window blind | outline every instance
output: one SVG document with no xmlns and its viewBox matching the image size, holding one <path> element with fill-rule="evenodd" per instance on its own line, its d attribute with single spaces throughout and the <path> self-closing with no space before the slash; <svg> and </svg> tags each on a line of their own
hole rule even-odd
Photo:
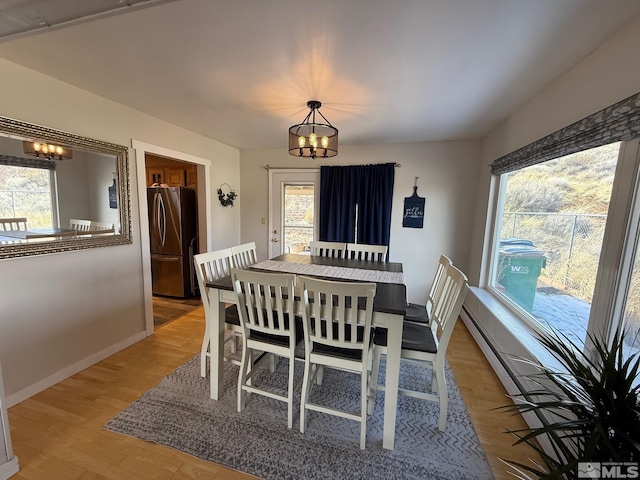
<svg viewBox="0 0 640 480">
<path fill-rule="evenodd" d="M 2 155 L 0 155 L 0 165 L 14 166 L 19 167 L 36 168 L 52 170 L 56 170 L 56 165 L 54 161 L 37 158 L 26 158 Z"/>
<path fill-rule="evenodd" d="M 492 174 L 499 175 L 507 173 L 563 156 L 610 143 L 627 140 L 640 136 L 640 92 L 598 112 L 515 151 L 497 159 L 490 166 Z"/>
</svg>

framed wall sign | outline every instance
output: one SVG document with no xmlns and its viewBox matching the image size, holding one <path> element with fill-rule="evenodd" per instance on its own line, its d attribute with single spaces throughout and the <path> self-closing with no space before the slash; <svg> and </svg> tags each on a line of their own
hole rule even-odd
<svg viewBox="0 0 640 480">
<path fill-rule="evenodd" d="M 412 196 L 408 197 L 405 197 L 404 201 L 403 222 L 403 227 L 412 228 L 423 228 L 425 205 L 425 198 L 418 196 L 417 191 L 418 186 L 414 184 L 414 190 Z M 416 177 L 416 184 L 417 182 L 418 177 Z"/>
</svg>

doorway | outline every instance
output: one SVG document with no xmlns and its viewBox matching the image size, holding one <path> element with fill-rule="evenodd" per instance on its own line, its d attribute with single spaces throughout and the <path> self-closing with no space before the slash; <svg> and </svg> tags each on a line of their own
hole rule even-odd
<svg viewBox="0 0 640 480">
<path fill-rule="evenodd" d="M 133 140 L 132 145 L 135 150 L 139 213 L 141 236 L 141 247 L 144 298 L 145 308 L 145 328 L 147 336 L 152 335 L 155 329 L 154 312 L 154 303 L 152 283 L 149 226 L 147 192 L 147 173 L 151 174 L 149 180 L 153 183 L 167 183 L 170 179 L 166 177 L 167 171 L 162 171 L 166 178 L 158 180 L 158 171 L 152 172 L 147 172 L 146 157 L 159 157 L 165 161 L 178 162 L 168 167 L 180 167 L 191 172 L 190 176 L 185 173 L 172 177 L 175 182 L 180 176 L 187 182 L 194 182 L 193 169 L 195 165 L 195 181 L 197 188 L 197 233 L 199 249 L 205 251 L 210 248 L 211 234 L 210 207 L 211 203 L 210 182 L 211 161 L 162 147 Z M 184 310 L 198 308 L 181 299 L 171 299 L 167 296 L 163 308 L 168 309 L 157 319 L 161 325 L 168 323 L 167 317 L 172 318 L 184 314 Z M 156 301 L 156 311 L 160 307 Z M 155 182 L 153 176 L 154 172 L 156 175 Z M 170 309 L 167 303 L 171 305 Z"/>
<path fill-rule="evenodd" d="M 154 330 L 193 310 L 201 305 L 193 263 L 193 255 L 199 253 L 198 240 L 196 233 L 198 220 L 197 211 L 197 200 L 198 190 L 196 165 L 192 163 L 147 153 L 145 157 L 146 185 L 147 189 L 151 187 L 186 188 L 196 191 L 195 216 L 179 214 L 179 219 L 191 218 L 192 240 L 184 238 L 184 233 L 176 238 L 179 244 L 184 241 L 184 256 L 154 255 L 154 241 L 151 241 L 153 304 Z M 171 292 L 158 292 L 160 283 L 166 284 L 164 290 L 171 289 L 179 291 L 175 294 Z M 164 262 L 154 262 L 154 258 L 165 257 L 172 261 Z M 160 265 L 166 263 L 178 265 L 171 270 Z M 150 215 L 149 221 L 153 228 L 155 223 Z M 167 234 L 172 234 L 169 228 Z M 176 262 L 176 258 L 182 259 Z M 176 285 L 171 287 L 170 283 Z M 177 233 L 182 229 L 178 228 Z"/>
<path fill-rule="evenodd" d="M 318 226 L 320 169 L 270 169 L 269 174 L 270 204 L 270 213 L 269 230 L 270 234 L 269 259 L 284 253 L 303 253 L 308 252 L 309 241 L 317 239 Z"/>
</svg>

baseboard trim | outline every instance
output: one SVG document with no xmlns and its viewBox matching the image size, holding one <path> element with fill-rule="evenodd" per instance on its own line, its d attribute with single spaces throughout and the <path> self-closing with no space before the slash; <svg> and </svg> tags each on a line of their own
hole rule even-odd
<svg viewBox="0 0 640 480">
<path fill-rule="evenodd" d="M 4 480 L 8 479 L 19 471 L 18 457 L 13 457 L 6 462 L 0 465 L 0 480 Z"/>
<path fill-rule="evenodd" d="M 146 338 L 146 331 L 142 331 L 89 356 L 73 364 L 68 366 L 49 376 L 14 393 L 6 396 L 6 403 L 9 408 L 52 386 L 110 356 Z"/>
<path fill-rule="evenodd" d="M 487 340 L 470 314 L 461 308 L 460 316 L 478 346 L 500 380 L 509 395 L 515 395 L 521 392 L 513 380 L 512 376 L 506 369 L 489 344 Z"/>
</svg>

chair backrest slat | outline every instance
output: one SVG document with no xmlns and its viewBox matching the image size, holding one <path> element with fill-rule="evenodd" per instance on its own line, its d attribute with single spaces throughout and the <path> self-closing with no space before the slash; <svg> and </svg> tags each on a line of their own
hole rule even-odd
<svg viewBox="0 0 640 480">
<path fill-rule="evenodd" d="M 71 219 L 70 220 L 70 229 L 75 230 L 81 232 L 86 232 L 90 231 L 91 224 L 90 220 L 77 219 L 73 218 Z"/>
<path fill-rule="evenodd" d="M 346 247 L 346 243 L 337 242 L 319 241 L 311 241 L 309 244 L 310 250 L 310 254 L 315 256 L 319 256 L 337 258 L 345 258 Z"/>
<path fill-rule="evenodd" d="M 348 282 L 342 282 L 299 276 L 299 281 L 305 305 L 304 318 L 305 337 L 307 341 L 319 343 L 339 348 L 348 348 L 358 350 L 365 350 L 364 355 L 367 355 L 373 310 L 373 299 L 375 295 L 376 283 Z M 359 327 L 364 330 L 362 335 L 358 335 Z"/>
<path fill-rule="evenodd" d="M 347 258 L 368 261 L 379 261 L 383 262 L 386 261 L 386 256 L 388 247 L 384 245 L 372 245 L 352 243 L 347 243 Z"/>
<path fill-rule="evenodd" d="M 101 231 L 105 232 L 108 231 L 114 231 L 116 226 L 112 223 L 105 222 L 91 221 L 90 224 L 90 231 L 98 232 Z"/>
<path fill-rule="evenodd" d="M 451 261 L 446 255 L 441 255 L 439 261 L 432 285 L 427 297 L 426 306 L 427 311 L 430 315 L 436 299 L 442 291 L 446 274 L 447 268 L 452 265 Z"/>
<path fill-rule="evenodd" d="M 209 299 L 208 290 L 206 283 L 228 275 L 230 275 L 231 268 L 233 267 L 233 258 L 231 248 L 228 248 L 194 255 L 194 264 L 200 292 L 203 303 L 205 307 L 205 313 L 209 308 Z"/>
<path fill-rule="evenodd" d="M 27 231 L 27 217 L 16 217 L 14 218 L 4 218 L 0 219 L 0 231 L 16 231 L 14 230 Z"/>
<path fill-rule="evenodd" d="M 438 344 L 438 352 L 445 351 L 450 338 L 468 289 L 468 281 L 466 276 L 458 269 L 454 265 L 449 265 L 446 270 L 442 282 L 441 290 L 434 303 L 431 311 L 430 326 L 434 334 L 434 338 Z"/>
<path fill-rule="evenodd" d="M 234 264 L 235 268 L 240 268 L 245 269 L 257 263 L 257 253 L 255 241 L 231 247 L 232 252 L 234 259 Z"/>
<path fill-rule="evenodd" d="M 246 336 L 252 330 L 259 332 L 284 336 L 289 336 L 291 342 L 295 343 L 295 330 L 293 318 L 294 304 L 294 291 L 296 278 L 294 274 L 258 272 L 244 269 L 232 268 L 231 273 L 234 290 L 238 298 L 238 313 Z M 286 320 L 290 313 L 290 321 Z"/>
</svg>

